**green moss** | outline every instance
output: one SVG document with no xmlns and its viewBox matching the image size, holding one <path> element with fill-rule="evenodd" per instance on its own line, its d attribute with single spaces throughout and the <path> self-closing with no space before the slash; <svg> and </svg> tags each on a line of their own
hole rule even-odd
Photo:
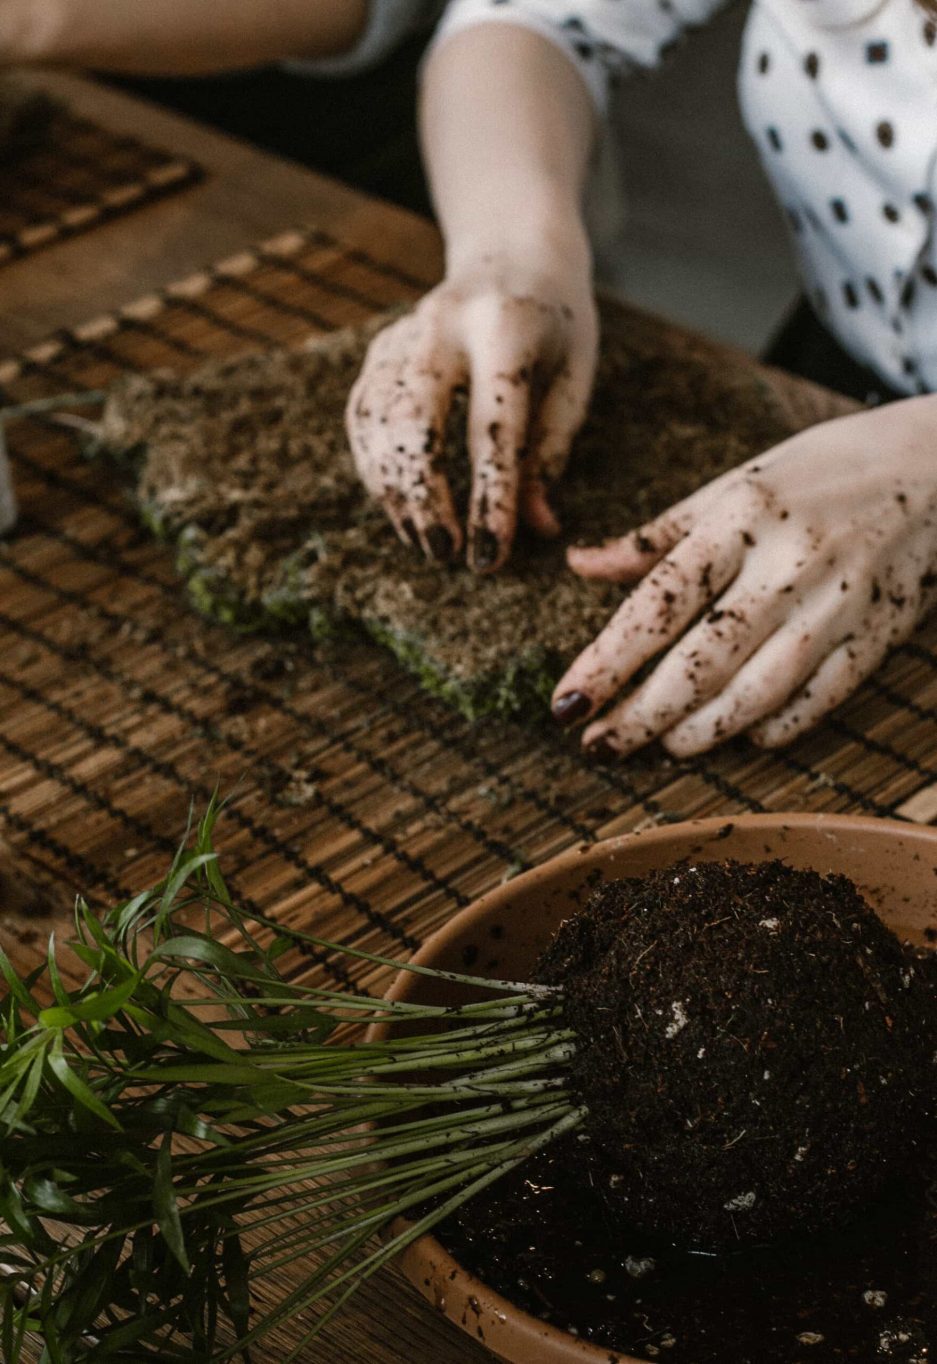
<svg viewBox="0 0 937 1364">
<path fill-rule="evenodd" d="M 511 716 L 526 712 L 542 715 L 564 667 L 558 659 L 550 665 L 542 650 L 529 650 L 503 671 L 465 679 L 461 679 L 447 672 L 428 654 L 423 640 L 394 631 L 375 619 L 364 618 L 362 624 L 371 638 L 391 651 L 400 664 L 415 676 L 423 690 L 439 698 L 473 721 L 492 715 Z"/>
</svg>

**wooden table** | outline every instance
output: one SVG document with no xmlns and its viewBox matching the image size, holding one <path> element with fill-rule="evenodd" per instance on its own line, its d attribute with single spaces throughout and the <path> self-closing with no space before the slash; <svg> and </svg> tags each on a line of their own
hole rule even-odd
<svg viewBox="0 0 937 1364">
<path fill-rule="evenodd" d="M 63 99 L 74 112 L 121 133 L 133 135 L 197 160 L 207 173 L 200 184 L 4 267 L 0 278 L 0 355 L 10 354 L 46 338 L 53 331 L 83 323 L 295 223 L 312 221 L 349 243 L 366 248 L 379 246 L 385 258 L 401 261 L 419 258 L 421 274 L 441 268 L 440 236 L 429 222 L 387 203 L 375 201 L 338 182 L 146 102 L 87 79 L 60 73 L 43 73 L 28 78 Z"/>
<path fill-rule="evenodd" d="M 37 425 L 16 431 L 17 478 L 26 511 L 22 532 L 0 556 L 0 815 L 23 863 L 52 870 L 62 887 L 92 885 L 98 899 L 152 883 L 164 870 L 191 795 L 202 805 L 215 779 L 236 790 L 225 818 L 221 852 L 236 893 L 291 921 L 336 938 L 353 929 L 357 945 L 399 953 L 497 881 L 574 843 L 678 818 L 763 809 L 857 810 L 929 821 L 937 809 L 937 642 L 932 631 L 899 650 L 878 679 L 818 731 L 779 756 L 736 747 L 683 765 L 654 757 L 614 769 L 590 766 L 558 737 L 495 722 L 474 729 L 429 698 L 376 650 L 338 664 L 296 651 L 285 677 L 267 668 L 279 645 L 209 626 L 177 608 L 180 595 L 169 552 L 141 535 L 120 491 L 69 446 L 66 434 Z M 333 182 L 88 81 L 58 75 L 39 78 L 90 118 L 197 158 L 207 170 L 205 183 L 0 270 L 0 380 L 16 398 L 108 383 L 123 366 L 147 367 L 265 341 L 291 343 L 315 326 L 317 311 L 334 327 L 418 290 L 440 270 L 439 240 L 431 225 Z M 393 1272 L 375 1278 L 300 1359 L 307 1364 L 489 1364 L 487 1351 L 439 1317 Z M 42 954 L 46 925 L 19 936 L 13 957 L 20 970 Z M 310 800 L 276 801 L 274 794 L 314 772 Z M 256 1358 L 272 1364 L 295 1342 L 283 1331 Z M 247 248 L 263 237 L 278 239 L 274 249 L 252 254 Z M 316 233 L 287 233 L 297 222 L 314 222 Z M 200 275 L 200 267 L 227 256 L 226 267 Z M 32 349 L 24 365 L 3 358 Z M 119 312 L 146 294 L 148 306 Z"/>
</svg>

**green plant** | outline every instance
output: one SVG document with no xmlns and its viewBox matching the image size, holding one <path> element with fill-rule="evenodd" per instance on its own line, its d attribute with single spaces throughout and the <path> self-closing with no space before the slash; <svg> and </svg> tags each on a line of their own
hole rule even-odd
<svg viewBox="0 0 937 1364">
<path fill-rule="evenodd" d="M 88 974 L 79 988 L 65 988 L 53 939 L 44 962 L 24 978 L 0 955 L 5 992 L 0 1001 L 0 1351 L 7 1364 L 17 1364 L 40 1338 L 42 1364 L 76 1364 L 80 1361 L 220 1361 L 249 1356 L 252 1345 L 285 1319 L 319 1309 L 286 1364 L 367 1276 L 452 1210 L 584 1117 L 557 1071 L 571 1047 L 554 988 L 446 977 L 478 988 L 478 1000 L 450 1010 L 290 983 L 280 970 L 284 953 L 300 942 L 327 949 L 333 945 L 238 910 L 227 891 L 212 845 L 214 803 L 160 884 L 99 916 L 79 899 L 70 949 Z M 309 1261 L 302 1283 L 259 1317 L 249 1311 L 256 1288 L 274 1284 L 285 1264 Z M 407 1027 L 387 1041 L 362 1041 L 355 1029 L 378 1020 Z M 402 1214 L 411 1219 L 382 1242 L 374 1235 Z M 343 947 L 345 955 L 382 966 L 401 964 Z"/>
</svg>

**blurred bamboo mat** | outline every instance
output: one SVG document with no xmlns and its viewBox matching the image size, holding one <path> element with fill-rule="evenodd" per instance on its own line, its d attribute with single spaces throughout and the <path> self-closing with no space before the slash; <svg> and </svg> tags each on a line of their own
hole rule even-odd
<svg viewBox="0 0 937 1364">
<path fill-rule="evenodd" d="M 240 636 L 199 620 L 184 602 L 169 551 L 143 531 L 108 469 L 84 459 L 69 432 L 38 416 L 9 427 L 10 451 L 23 513 L 19 528 L 0 549 L 0 826 L 22 862 L 56 878 L 64 907 L 79 888 L 97 902 L 127 895 L 161 875 L 180 837 L 190 800 L 202 809 L 215 785 L 232 797 L 217 832 L 225 870 L 240 899 L 331 938 L 386 952 L 406 953 L 481 891 L 576 842 L 678 818 L 756 810 L 850 810 L 930 821 L 937 814 L 937 630 L 932 624 L 895 652 L 882 672 L 814 733 L 784 752 L 765 755 L 741 741 L 708 758 L 679 764 L 652 752 L 617 768 L 592 767 L 562 734 L 491 721 L 474 727 L 420 690 L 385 654 L 371 647 L 314 650 L 303 641 Z M 309 230 L 290 232 L 0 364 L 3 403 L 102 387 L 123 370 L 192 366 L 208 354 L 233 354 L 357 321 L 427 287 L 414 268 Z M 304 1359 L 311 1361 L 482 1361 L 485 1352 L 427 1311 L 389 1275 L 380 1278 Z M 45 947 L 46 920 L 7 916 L 4 939 L 18 966 L 27 967 Z M 338 961 L 297 964 L 343 981 L 359 974 Z M 792 399 L 822 412 L 825 396 L 805 385 Z"/>
<path fill-rule="evenodd" d="M 48 128 L 33 146 L 0 162 L 0 266 L 198 182 L 202 170 L 191 160 L 148 145 L 133 137 L 119 135 L 62 109 L 53 114 Z"/>
</svg>

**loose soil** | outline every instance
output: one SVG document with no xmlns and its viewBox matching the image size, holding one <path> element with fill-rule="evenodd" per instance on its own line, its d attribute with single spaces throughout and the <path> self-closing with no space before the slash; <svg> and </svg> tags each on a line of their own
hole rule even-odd
<svg viewBox="0 0 937 1364">
<path fill-rule="evenodd" d="M 565 985 L 567 1017 L 581 1038 L 573 1079 L 591 1108 L 589 1130 L 536 1157 L 447 1222 L 438 1234 L 451 1253 L 488 1285 L 532 1314 L 616 1352 L 689 1364 L 832 1364 L 833 1360 L 925 1364 L 937 1344 L 937 1152 L 932 1119 L 937 958 L 904 950 L 845 878 L 797 872 L 778 862 L 753 866 L 730 863 L 680 866 L 599 888 L 586 910 L 565 922 L 542 960 L 540 978 Z"/>
<path fill-rule="evenodd" d="M 581 1148 L 574 1141 L 532 1159 L 435 1233 L 454 1257 L 494 1290 L 536 1317 L 608 1349 L 611 1361 L 619 1350 L 642 1360 L 687 1364 L 930 1364 L 937 1342 L 937 1147 L 927 1168 L 889 1187 L 870 1208 L 843 1229 L 717 1255 L 689 1254 L 612 1216 L 605 1201 L 583 1176 Z"/>
<path fill-rule="evenodd" d="M 584 910 L 564 922 L 541 961 L 540 978 L 563 986 L 566 1020 L 578 1038 L 571 1081 L 590 1111 L 588 1157 L 595 1180 L 620 1216 L 681 1244 L 703 1249 L 771 1239 L 792 1230 L 818 1230 L 837 1222 L 853 1207 L 867 1205 L 922 1140 L 936 1093 L 934 996 L 917 965 L 845 877 L 820 875 L 775 862 L 683 864 L 601 886 Z"/>
<path fill-rule="evenodd" d="M 621 602 L 622 588 L 576 578 L 565 567 L 563 548 L 522 534 L 506 571 L 482 578 L 460 565 L 435 565 L 401 546 L 381 510 L 369 500 L 355 473 L 342 426 L 345 402 L 370 340 L 388 316 L 354 330 L 314 339 L 300 353 L 275 352 L 209 364 L 187 378 L 164 375 L 127 379 L 114 390 L 104 418 L 104 448 L 124 457 L 135 476 L 134 496 L 147 524 L 178 545 L 178 566 L 200 611 L 240 628 L 307 628 L 316 639 L 357 629 L 389 648 L 423 684 L 472 717 L 493 712 L 541 715 L 558 676 Z M 715 476 L 811 423 L 847 409 L 845 401 L 757 365 L 741 354 L 677 331 L 619 304 L 604 304 L 602 357 L 591 412 L 556 496 L 567 540 L 594 541 L 626 532 Z M 454 410 L 444 459 L 463 506 L 467 487 L 463 400 Z"/>
</svg>

